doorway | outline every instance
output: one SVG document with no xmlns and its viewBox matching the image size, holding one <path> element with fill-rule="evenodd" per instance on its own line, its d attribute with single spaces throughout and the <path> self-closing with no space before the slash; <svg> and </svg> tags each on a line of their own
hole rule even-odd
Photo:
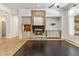
<svg viewBox="0 0 79 59">
<path fill-rule="evenodd" d="M 2 21 L 2 37 L 6 37 L 6 22 L 4 21 Z"/>
<path fill-rule="evenodd" d="M 2 16 L 1 14 L 0 19 L 0 36 L 1 38 L 5 38 L 6 36 L 6 16 Z"/>
</svg>

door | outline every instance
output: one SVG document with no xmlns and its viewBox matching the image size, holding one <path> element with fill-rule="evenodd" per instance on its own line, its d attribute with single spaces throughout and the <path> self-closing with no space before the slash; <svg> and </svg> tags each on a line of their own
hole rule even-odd
<svg viewBox="0 0 79 59">
<path fill-rule="evenodd" d="M 2 37 L 6 37 L 6 22 L 4 21 L 2 21 Z"/>
</svg>

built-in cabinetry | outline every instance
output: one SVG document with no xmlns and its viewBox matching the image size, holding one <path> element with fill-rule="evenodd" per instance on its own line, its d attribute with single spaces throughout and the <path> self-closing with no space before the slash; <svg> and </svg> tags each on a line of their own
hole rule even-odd
<svg viewBox="0 0 79 59">
<path fill-rule="evenodd" d="M 44 15 L 47 13 L 43 10 L 32 10 L 31 12 L 31 16 L 22 16 L 22 34 L 24 39 L 33 37 L 37 36 L 38 38 L 38 36 L 40 37 L 43 36 L 41 37 L 55 38 L 61 38 L 61 17 L 58 17 L 54 16 L 56 17 L 48 16 Z"/>
<path fill-rule="evenodd" d="M 32 37 L 31 36 L 31 32 L 32 28 L 31 29 L 32 26 L 31 21 L 31 17 L 29 16 L 22 16 L 22 36 L 24 39 Z"/>
<path fill-rule="evenodd" d="M 47 33 L 46 37 L 49 38 L 61 38 L 61 17 L 46 17 L 46 33 Z"/>
<path fill-rule="evenodd" d="M 45 37 L 50 38 L 57 39 L 61 39 L 61 31 L 59 30 L 47 30 L 47 36 Z"/>
</svg>

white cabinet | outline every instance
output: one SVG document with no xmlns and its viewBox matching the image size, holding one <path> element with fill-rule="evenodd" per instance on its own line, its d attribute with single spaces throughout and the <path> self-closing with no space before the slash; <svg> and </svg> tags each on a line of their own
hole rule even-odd
<svg viewBox="0 0 79 59">
<path fill-rule="evenodd" d="M 30 38 L 31 36 L 31 32 L 23 32 L 22 36 L 23 34 L 23 39 Z"/>
<path fill-rule="evenodd" d="M 47 32 L 47 37 L 58 38 L 60 38 L 60 34 L 61 36 L 60 31 L 56 30 L 50 30 L 48 31 Z"/>
</svg>

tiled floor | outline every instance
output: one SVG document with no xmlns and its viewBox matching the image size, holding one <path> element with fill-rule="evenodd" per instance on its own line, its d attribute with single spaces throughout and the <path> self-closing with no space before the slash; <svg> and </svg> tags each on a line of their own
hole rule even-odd
<svg viewBox="0 0 79 59">
<path fill-rule="evenodd" d="M 26 48 L 27 52 L 27 55 L 30 56 L 79 56 L 79 47 L 77 47 L 73 45 L 72 45 L 69 43 L 65 41 L 57 40 L 32 40 L 28 42 L 29 44 L 27 46 L 27 50 Z"/>
</svg>

